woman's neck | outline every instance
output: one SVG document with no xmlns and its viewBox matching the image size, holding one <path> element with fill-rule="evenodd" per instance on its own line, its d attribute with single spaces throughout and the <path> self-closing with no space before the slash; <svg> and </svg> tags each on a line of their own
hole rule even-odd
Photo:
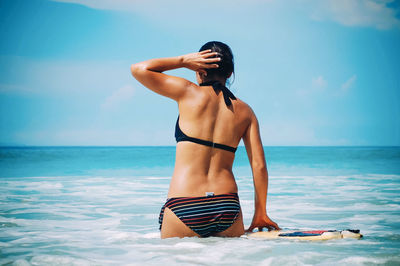
<svg viewBox="0 0 400 266">
<path fill-rule="evenodd" d="M 208 78 L 201 81 L 200 84 L 205 83 L 214 82 L 218 82 L 224 85 L 226 84 L 226 79 L 222 78 L 217 78 L 218 77 L 214 78 Z"/>
</svg>

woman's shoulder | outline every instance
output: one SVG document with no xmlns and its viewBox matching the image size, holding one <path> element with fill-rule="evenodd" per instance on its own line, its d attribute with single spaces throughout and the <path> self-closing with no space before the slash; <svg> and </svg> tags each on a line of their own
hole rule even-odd
<svg viewBox="0 0 400 266">
<path fill-rule="evenodd" d="M 235 109 L 240 113 L 247 116 L 252 116 L 254 115 L 254 111 L 253 110 L 250 106 L 250 105 L 245 102 L 239 98 L 237 96 L 236 98 L 235 105 Z"/>
</svg>

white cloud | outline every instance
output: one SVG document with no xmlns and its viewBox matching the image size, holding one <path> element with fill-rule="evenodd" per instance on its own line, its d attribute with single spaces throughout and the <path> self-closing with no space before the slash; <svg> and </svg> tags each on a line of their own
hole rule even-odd
<svg viewBox="0 0 400 266">
<path fill-rule="evenodd" d="M 308 95 L 324 91 L 327 86 L 328 83 L 327 82 L 324 78 L 323 76 L 317 76 L 319 77 L 312 78 L 311 82 L 311 86 L 310 86 L 306 89 L 299 89 L 297 90 L 297 94 L 301 96 L 308 96 Z"/>
<path fill-rule="evenodd" d="M 130 85 L 126 85 L 114 91 L 110 96 L 106 98 L 102 106 L 103 109 L 113 109 L 124 103 L 129 101 L 134 95 L 135 91 L 134 87 Z"/>
<path fill-rule="evenodd" d="M 129 67 L 129 63 L 118 61 L 92 61 L 70 60 L 43 60 L 24 57 L 12 56 L 0 56 L 0 72 L 4 74 L 0 78 L 0 93 L 42 93 L 50 95 L 69 94 L 67 95 L 76 94 L 94 93 L 99 94 L 99 92 L 105 93 L 119 84 L 133 80 L 130 74 Z"/>
<path fill-rule="evenodd" d="M 359 26 L 372 27 L 380 29 L 400 28 L 400 20 L 396 16 L 396 10 L 387 6 L 389 4 L 394 0 L 328 0 L 324 1 L 310 0 L 304 0 L 312 8 L 311 18 L 317 20 L 331 20 L 346 26 Z"/>
<path fill-rule="evenodd" d="M 0 83 L 0 93 L 3 94 L 15 94 L 16 92 L 22 94 L 31 94 L 36 92 L 30 87 L 13 84 L 2 83 L 1 85 Z"/>
<path fill-rule="evenodd" d="M 69 127 L 32 130 L 15 132 L 10 140 L 4 143 L 12 143 L 28 145 L 80 145 L 84 146 L 97 145 L 113 145 L 117 146 L 136 145 L 174 145 L 176 141 L 170 136 L 173 136 L 172 128 L 168 130 L 150 130 L 146 131 L 133 127 L 122 130 L 118 128 L 110 128 L 103 124 L 98 124 L 79 128 L 75 127 L 71 128 Z"/>
<path fill-rule="evenodd" d="M 316 139 L 314 129 L 303 124 L 299 123 L 296 124 L 291 121 L 285 122 L 274 122 L 270 124 L 260 126 L 260 132 L 262 139 L 264 145 L 311 145 L 318 144 L 318 140 Z"/>
<path fill-rule="evenodd" d="M 353 85 L 357 78 L 357 77 L 358 76 L 354 75 L 347 80 L 347 81 L 342 84 L 340 88 L 341 92 L 346 93 Z"/>
<path fill-rule="evenodd" d="M 52 1 L 78 4 L 95 9 L 128 13 L 128 16 L 138 16 L 142 19 L 148 20 L 157 27 L 162 29 L 166 32 L 176 29 L 179 29 L 181 33 L 188 32 L 190 34 L 199 29 L 203 32 L 206 27 L 208 33 L 213 31 L 220 36 L 228 32 L 237 35 L 237 32 L 245 32 L 252 31 L 248 21 L 237 23 L 234 18 L 243 16 L 243 13 L 250 13 L 261 9 L 254 5 L 264 5 L 264 2 L 258 3 L 258 0 L 247 0 L 251 3 L 242 4 L 241 0 L 221 0 L 217 1 L 209 0 L 205 0 L 200 4 L 194 1 L 174 0 L 169 1 L 161 0 L 152 0 L 148 1 L 144 0 L 108 0 L 52 0 Z M 226 27 L 226 24 L 232 24 L 231 27 Z M 226 23 L 218 23 L 223 20 Z M 253 33 L 259 35 L 259 31 Z"/>
<path fill-rule="evenodd" d="M 311 9 L 311 18 L 315 20 L 331 20 L 346 26 L 361 26 L 372 27 L 380 29 L 400 28 L 400 21 L 396 16 L 396 9 L 386 6 L 396 0 L 308 0 L 286 1 L 260 0 L 251 0 L 244 2 L 237 0 L 233 1 L 223 0 L 216 1 L 208 0 L 203 1 L 201 5 L 188 4 L 188 1 L 178 0 L 167 1 L 161 0 L 142 1 L 138 0 L 53 0 L 53 1 L 79 4 L 96 9 L 125 11 L 138 13 L 149 16 L 153 19 L 156 19 L 158 14 L 165 18 L 165 10 L 171 13 L 178 14 L 188 19 L 192 19 L 193 12 L 200 14 L 206 12 L 213 12 L 209 10 L 216 10 L 229 8 L 230 12 L 237 10 L 243 13 L 243 9 L 250 10 L 264 8 L 280 7 L 279 12 L 286 12 L 286 8 L 303 8 L 309 13 Z"/>
<path fill-rule="evenodd" d="M 190 2 L 183 0 L 172 0 L 168 1 L 162 0 L 152 0 L 148 1 L 140 0 L 53 0 L 51 1 L 60 2 L 80 4 L 91 8 L 98 9 L 110 10 L 129 11 L 134 11 L 144 9 L 155 11 L 155 6 L 158 9 L 168 8 L 168 12 L 173 12 L 176 8 L 183 9 L 190 11 L 189 14 L 192 14 L 194 8 L 198 9 L 201 8 L 207 9 L 210 13 L 217 8 L 227 7 L 227 5 L 239 5 L 244 2 L 240 0 L 221 0 L 217 1 L 211 0 L 206 0 L 202 1 L 201 6 L 194 2 Z M 274 2 L 274 0 L 247 0 L 245 5 L 252 3 L 263 3 Z"/>
<path fill-rule="evenodd" d="M 318 93 L 324 92 L 325 95 L 332 96 L 341 96 L 345 95 L 354 84 L 355 83 L 357 79 L 357 75 L 354 74 L 347 80 L 342 84 L 341 84 L 339 89 L 335 90 L 326 90 L 328 83 L 324 78 L 323 76 L 319 76 L 314 78 L 312 78 L 310 87 L 306 89 L 298 89 L 296 93 L 300 96 L 309 96 Z"/>
<path fill-rule="evenodd" d="M 141 1 L 129 0 L 54 0 L 52 1 L 58 2 L 62 2 L 79 4 L 92 8 L 97 9 L 118 10 L 134 10 L 135 6 L 141 5 Z"/>
<path fill-rule="evenodd" d="M 260 132 L 262 139 L 263 145 L 273 145 L 292 146 L 301 145 L 310 146 L 324 146 L 326 145 L 331 146 L 350 145 L 354 143 L 349 139 L 338 137 L 334 135 L 328 136 L 330 135 L 318 136 L 317 131 L 321 129 L 321 125 L 305 122 L 307 121 L 295 121 L 292 119 L 289 121 L 272 121 L 268 124 L 262 124 L 260 127 Z M 358 140 L 360 142 L 356 142 L 356 145 L 363 145 L 362 141 Z"/>
<path fill-rule="evenodd" d="M 312 85 L 313 87 L 318 89 L 322 89 L 326 88 L 327 84 L 327 81 L 322 77 L 324 76 L 318 76 L 317 78 L 313 78 L 312 81 Z"/>
</svg>

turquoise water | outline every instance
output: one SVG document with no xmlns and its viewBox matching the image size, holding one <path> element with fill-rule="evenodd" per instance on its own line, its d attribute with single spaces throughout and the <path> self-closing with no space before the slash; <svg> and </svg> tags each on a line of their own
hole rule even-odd
<svg viewBox="0 0 400 266">
<path fill-rule="evenodd" d="M 169 181 L 173 170 L 175 147 L 1 147 L 0 152 L 0 264 L 5 265 L 232 265 L 382 265 L 400 265 L 400 147 L 265 147 L 270 179 L 268 202 L 268 214 L 284 229 L 360 229 L 364 236 L 361 240 L 350 239 L 310 242 L 279 240 L 256 240 L 243 237 L 234 239 L 210 238 L 160 239 L 158 229 L 158 214 L 165 200 Z M 235 160 L 234 171 L 238 184 L 245 225 L 250 225 L 253 209 L 253 188 L 251 173 L 244 148 L 240 147 Z"/>
</svg>

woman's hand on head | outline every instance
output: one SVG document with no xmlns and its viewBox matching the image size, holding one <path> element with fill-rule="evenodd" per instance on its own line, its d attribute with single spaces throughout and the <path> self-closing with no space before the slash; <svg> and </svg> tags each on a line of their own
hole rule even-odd
<svg viewBox="0 0 400 266">
<path fill-rule="evenodd" d="M 269 215 L 263 214 L 265 215 L 254 215 L 253 218 L 252 222 L 250 226 L 246 231 L 246 232 L 250 233 L 255 229 L 253 228 L 258 228 L 259 231 L 262 231 L 263 228 L 267 228 L 269 230 L 267 231 L 276 230 L 281 230 L 278 225 L 278 224 L 272 221 L 268 216 Z"/>
<path fill-rule="evenodd" d="M 196 72 L 199 72 L 204 74 L 206 73 L 206 69 L 216 68 L 220 67 L 216 63 L 222 60 L 221 59 L 220 57 L 214 57 L 218 55 L 218 53 L 217 52 L 213 52 L 210 50 L 204 50 L 204 51 L 193 53 L 187 54 L 182 56 L 183 64 L 186 68 L 190 69 Z"/>
</svg>

